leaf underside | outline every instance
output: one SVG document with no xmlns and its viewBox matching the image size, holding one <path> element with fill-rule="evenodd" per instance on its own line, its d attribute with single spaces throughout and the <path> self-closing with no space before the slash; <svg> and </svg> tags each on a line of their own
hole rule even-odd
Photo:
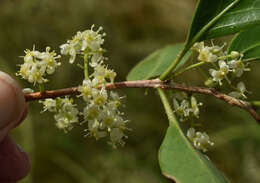
<svg viewBox="0 0 260 183">
<path fill-rule="evenodd" d="M 156 51 L 149 55 L 137 64 L 129 73 L 127 77 L 127 80 L 143 80 L 152 78 L 158 76 L 164 72 L 171 64 L 178 54 L 183 48 L 185 44 L 179 43 L 181 44 L 169 45 Z M 190 52 L 188 52 L 182 60 L 177 66 L 174 71 L 181 67 L 188 59 Z"/>
</svg>

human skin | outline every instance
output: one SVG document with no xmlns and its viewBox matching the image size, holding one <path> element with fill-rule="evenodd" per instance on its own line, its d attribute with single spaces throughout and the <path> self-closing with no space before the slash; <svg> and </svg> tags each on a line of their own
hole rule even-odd
<svg viewBox="0 0 260 183">
<path fill-rule="evenodd" d="M 29 158 L 26 152 L 14 142 L 10 136 L 8 135 L 10 131 L 15 128 L 25 119 L 28 109 L 28 107 L 25 101 L 23 92 L 20 86 L 15 80 L 5 73 L 0 71 L 0 183 L 14 183 L 26 176 L 30 168 L 30 163 Z"/>
</svg>

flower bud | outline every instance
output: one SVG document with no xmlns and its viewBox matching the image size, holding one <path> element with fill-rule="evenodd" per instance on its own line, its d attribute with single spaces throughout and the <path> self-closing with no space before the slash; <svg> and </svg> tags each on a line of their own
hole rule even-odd
<svg viewBox="0 0 260 183">
<path fill-rule="evenodd" d="M 213 88 L 216 86 L 216 82 L 214 82 L 212 78 L 207 79 L 204 83 L 204 85 L 208 87 Z"/>
<path fill-rule="evenodd" d="M 235 51 L 231 51 L 230 55 L 231 59 L 235 59 L 239 58 L 240 55 L 239 52 Z"/>
</svg>

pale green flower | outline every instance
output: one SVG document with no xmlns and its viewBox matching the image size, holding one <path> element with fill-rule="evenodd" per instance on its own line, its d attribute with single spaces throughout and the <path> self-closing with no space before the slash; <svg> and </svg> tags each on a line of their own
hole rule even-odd
<svg viewBox="0 0 260 183">
<path fill-rule="evenodd" d="M 246 68 L 245 64 L 241 61 L 243 60 L 233 60 L 229 62 L 228 63 L 232 71 L 236 76 L 237 77 L 241 77 L 244 71 L 250 71 L 250 69 L 248 68 Z"/>
<path fill-rule="evenodd" d="M 197 148 L 197 149 L 202 151 L 203 152 L 207 152 L 209 147 L 214 145 L 214 143 L 210 141 L 209 137 L 204 131 L 203 133 L 198 131 L 197 133 L 194 128 L 189 128 L 187 132 L 187 136 L 190 141 L 191 141 L 195 148 Z"/>
<path fill-rule="evenodd" d="M 239 91 L 234 91 L 228 94 L 231 96 L 235 98 L 242 98 L 246 99 L 247 98 L 245 94 L 246 90 L 247 91 L 244 83 L 243 82 L 239 82 L 237 85 L 237 90 Z"/>
</svg>

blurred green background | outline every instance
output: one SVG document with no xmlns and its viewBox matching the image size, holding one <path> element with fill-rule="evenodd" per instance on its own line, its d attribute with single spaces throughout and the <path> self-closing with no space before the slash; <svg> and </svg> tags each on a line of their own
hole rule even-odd
<svg viewBox="0 0 260 183">
<path fill-rule="evenodd" d="M 153 51 L 167 44 L 181 42 L 185 40 L 196 0 L 134 0 L 128 1 L 112 0 L 3 0 L 0 3 L 0 69 L 8 73 L 17 79 L 23 87 L 31 87 L 28 83 L 22 81 L 14 75 L 22 61 L 23 51 L 27 48 L 31 50 L 34 44 L 38 50 L 44 50 L 46 46 L 50 46 L 58 51 L 58 47 L 78 31 L 89 28 L 93 24 L 103 27 L 107 34 L 105 47 L 108 51 L 105 55 L 109 57 L 108 63 L 118 74 L 117 81 L 124 80 L 130 69 L 140 60 Z M 83 138 L 83 128 L 73 129 L 68 135 L 56 129 L 52 115 L 47 113 L 39 113 L 41 106 L 36 102 L 30 102 L 30 111 L 23 124 L 12 132 L 17 141 L 31 155 L 32 167 L 30 174 L 20 183 L 121 183 L 142 183 L 146 182 L 153 183 L 165 183 L 170 182 L 161 175 L 157 160 L 157 152 L 167 127 L 167 120 L 158 96 L 151 90 L 146 97 L 142 89 L 128 89 L 120 93 L 127 96 L 124 110 L 127 117 L 130 121 L 129 125 L 132 130 L 128 134 L 128 138 L 125 147 L 115 150 L 108 146 L 105 140 L 96 141 L 89 138 Z M 204 103 L 201 114 L 202 129 L 208 131 L 215 144 L 214 148 L 207 154 L 216 165 L 233 182 L 240 183 L 245 182 L 260 183 L 260 128 L 252 118 L 245 112 L 237 108 L 231 108 L 226 104 L 213 98 L 198 95 L 200 100 Z M 65 59 L 63 66 L 48 85 L 49 89 L 55 89 L 79 85 L 83 77 L 76 66 L 68 64 Z M 260 66 L 255 64 L 251 72 L 245 74 L 244 79 L 249 90 L 254 93 L 250 95 L 249 100 L 260 99 L 260 73 L 256 71 Z M 203 85 L 203 78 L 195 72 L 188 72 L 181 81 L 192 84 Z M 230 40 L 229 36 L 223 40 Z"/>
</svg>

